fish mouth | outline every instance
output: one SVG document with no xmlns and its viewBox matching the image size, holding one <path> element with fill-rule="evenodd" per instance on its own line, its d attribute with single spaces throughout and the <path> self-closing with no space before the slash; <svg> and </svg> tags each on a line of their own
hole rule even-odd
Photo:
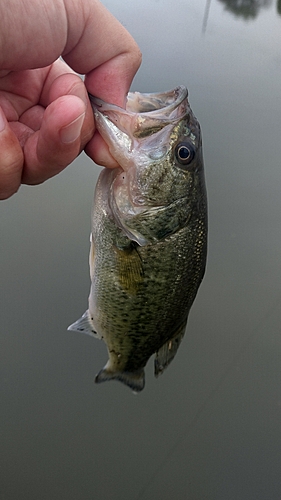
<svg viewBox="0 0 281 500">
<path fill-rule="evenodd" d="M 129 92 L 127 99 L 126 110 L 139 113 L 156 113 L 160 109 L 162 114 L 163 110 L 167 116 L 170 116 L 172 111 L 176 109 L 184 99 L 188 96 L 188 92 L 186 86 L 180 85 L 182 86 L 178 86 L 174 89 L 163 92 L 151 93 Z"/>
<path fill-rule="evenodd" d="M 174 89 L 160 93 L 150 93 L 130 92 L 127 94 L 126 105 L 124 109 L 116 105 L 107 103 L 104 101 L 89 94 L 89 96 L 94 112 L 97 111 L 104 114 L 108 113 L 109 118 L 118 118 L 120 114 L 125 117 L 127 115 L 127 123 L 131 123 L 132 118 L 135 118 L 136 114 L 141 115 L 140 124 L 141 126 L 143 123 L 143 119 L 147 118 L 149 120 L 154 118 L 163 121 L 168 121 L 169 123 L 175 118 L 181 119 L 186 114 L 186 106 L 180 106 L 188 96 L 188 91 L 186 87 L 182 86 L 179 86 Z M 126 127 L 126 120 L 121 120 L 120 128 L 127 132 L 128 129 L 128 124 Z M 118 115 L 115 117 L 114 113 Z"/>
<path fill-rule="evenodd" d="M 174 89 L 160 93 L 151 93 L 129 92 L 127 96 L 127 100 L 125 109 L 113 104 L 109 104 L 100 99 L 89 94 L 95 118 L 97 129 L 107 144 L 110 152 L 122 168 L 124 170 L 128 170 L 134 163 L 133 152 L 140 149 L 138 145 L 144 146 L 144 140 L 148 139 L 149 147 L 150 151 L 153 140 L 153 136 L 164 129 L 169 125 L 172 127 L 190 112 L 190 109 L 187 97 L 188 92 L 185 86 L 179 86 Z"/>
</svg>

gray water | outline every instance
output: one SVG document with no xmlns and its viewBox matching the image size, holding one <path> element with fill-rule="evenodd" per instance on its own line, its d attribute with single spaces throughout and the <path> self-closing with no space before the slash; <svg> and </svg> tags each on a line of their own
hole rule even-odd
<svg viewBox="0 0 281 500">
<path fill-rule="evenodd" d="M 132 89 L 147 92 L 167 90 L 183 83 L 189 88 L 191 107 L 202 125 L 210 223 L 207 273 L 191 312 L 186 336 L 174 361 L 162 377 L 154 380 L 152 360 L 146 368 L 146 389 L 138 396 L 117 382 L 94 385 L 94 375 L 107 361 L 105 344 L 89 337 L 65 330 L 86 309 L 89 288 L 88 263 L 90 212 L 94 187 L 100 170 L 84 153 L 63 173 L 39 187 L 23 186 L 17 195 L 1 204 L 0 232 L 1 320 L 0 351 L 0 500 L 7 500 L 281 500 L 281 241 L 280 219 L 281 209 L 281 29 L 280 2 L 261 1 L 177 0 L 106 0 L 105 4 L 137 39 L 143 53 L 143 62 Z"/>
</svg>

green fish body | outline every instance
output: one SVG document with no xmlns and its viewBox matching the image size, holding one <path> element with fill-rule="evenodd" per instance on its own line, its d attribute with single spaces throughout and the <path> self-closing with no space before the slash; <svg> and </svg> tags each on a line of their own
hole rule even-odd
<svg viewBox="0 0 281 500">
<path fill-rule="evenodd" d="M 68 329 L 86 332 L 105 341 L 110 359 L 96 377 L 96 382 L 118 379 L 137 392 L 143 389 L 145 381 L 144 368 L 151 355 L 155 353 L 155 375 L 160 375 L 173 359 L 184 334 L 189 312 L 204 274 L 207 248 L 207 205 L 204 178 L 200 127 L 189 106 L 186 88 L 179 87 L 171 91 L 159 94 L 128 93 L 126 110 L 92 97 L 92 102 L 98 130 L 108 144 L 111 153 L 121 166 L 115 170 L 105 169 L 101 172 L 96 188 L 92 216 L 92 228 L 90 258 L 91 287 L 88 311 Z"/>
</svg>

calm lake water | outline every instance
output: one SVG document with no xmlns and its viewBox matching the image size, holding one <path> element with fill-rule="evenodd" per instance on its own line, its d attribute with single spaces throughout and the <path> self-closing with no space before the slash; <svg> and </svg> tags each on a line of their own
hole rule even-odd
<svg viewBox="0 0 281 500">
<path fill-rule="evenodd" d="M 191 106 L 202 126 L 210 224 L 207 272 L 192 310 L 185 338 L 175 360 L 162 377 L 154 380 L 152 360 L 146 368 L 146 389 L 138 397 L 120 383 L 94 385 L 94 376 L 107 360 L 106 345 L 89 337 L 66 331 L 67 326 L 79 317 L 86 307 L 89 288 L 88 263 L 90 212 L 94 187 L 100 169 L 83 154 L 63 173 L 39 187 L 22 187 L 17 195 L 1 204 L 0 232 L 1 322 L 0 349 L 0 500 L 171 500 L 280 500 L 281 491 L 281 217 L 281 1 L 163 0 L 106 0 L 105 4 L 137 39 L 143 53 L 143 63 L 132 88 L 143 92 L 164 91 L 183 83 L 188 87 Z"/>
</svg>

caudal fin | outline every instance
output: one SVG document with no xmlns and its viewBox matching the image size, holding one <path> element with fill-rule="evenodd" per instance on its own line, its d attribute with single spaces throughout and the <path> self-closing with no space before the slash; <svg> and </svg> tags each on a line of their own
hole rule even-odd
<svg viewBox="0 0 281 500">
<path fill-rule="evenodd" d="M 140 369 L 133 372 L 129 372 L 123 371 L 125 372 L 111 371 L 106 366 L 96 375 L 95 380 L 96 383 L 101 383 L 107 381 L 113 380 L 117 380 L 121 382 L 129 387 L 135 392 L 139 392 L 144 389 L 145 383 L 145 374 L 144 369 Z"/>
</svg>

